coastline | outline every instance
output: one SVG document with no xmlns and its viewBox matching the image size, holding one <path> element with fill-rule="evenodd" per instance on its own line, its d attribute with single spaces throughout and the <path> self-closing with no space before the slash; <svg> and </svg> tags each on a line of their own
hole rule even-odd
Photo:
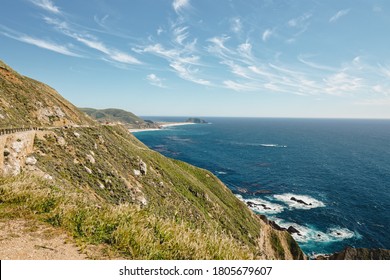
<svg viewBox="0 0 390 280">
<path fill-rule="evenodd" d="M 132 128 L 128 130 L 132 133 L 133 133 L 149 131 L 156 131 L 161 130 L 168 127 L 180 126 L 187 125 L 192 125 L 196 123 L 184 122 L 158 122 L 157 124 L 156 122 L 157 128 Z"/>
</svg>

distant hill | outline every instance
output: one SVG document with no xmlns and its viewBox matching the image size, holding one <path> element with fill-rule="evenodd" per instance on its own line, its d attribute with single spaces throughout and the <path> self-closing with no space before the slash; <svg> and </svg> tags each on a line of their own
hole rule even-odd
<svg viewBox="0 0 390 280">
<path fill-rule="evenodd" d="M 117 109 L 113 108 L 105 109 L 83 108 L 78 108 L 83 112 L 87 114 L 87 115 L 101 123 L 120 123 L 124 125 L 129 128 L 158 128 L 158 124 L 148 120 L 144 120 L 132 113 L 121 109 Z"/>
<path fill-rule="evenodd" d="M 132 113 L 124 110 L 111 108 L 107 109 L 82 108 L 79 108 L 81 111 L 100 122 L 120 122 L 124 124 L 139 124 L 144 123 L 144 120 L 140 118 Z"/>
</svg>

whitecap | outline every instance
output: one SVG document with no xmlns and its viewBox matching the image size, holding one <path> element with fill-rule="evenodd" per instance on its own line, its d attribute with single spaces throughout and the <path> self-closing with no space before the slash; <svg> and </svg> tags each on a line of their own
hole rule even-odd
<svg viewBox="0 0 390 280">
<path fill-rule="evenodd" d="M 216 171 L 217 175 L 218 174 L 224 175 L 228 173 L 226 172 L 220 171 Z"/>
<path fill-rule="evenodd" d="M 324 203 L 312 197 L 305 195 L 298 195 L 290 193 L 286 193 L 284 194 L 276 195 L 272 196 L 277 200 L 281 201 L 286 204 L 291 208 L 302 209 L 311 209 L 321 207 L 325 207 Z"/>
<path fill-rule="evenodd" d="M 260 214 L 275 214 L 280 213 L 285 209 L 282 205 L 274 203 L 269 202 L 269 201 L 258 198 L 245 199 L 242 195 L 236 194 L 236 197 L 240 199 L 242 201 L 253 211 Z"/>
<path fill-rule="evenodd" d="M 287 147 L 286 145 L 272 144 L 260 144 L 260 146 L 265 147 L 270 147 L 283 148 L 287 148 Z"/>
<path fill-rule="evenodd" d="M 305 226 L 294 223 L 288 222 L 281 219 L 276 219 L 275 221 L 278 225 L 287 229 L 291 226 L 300 232 L 291 234 L 297 242 L 303 243 L 314 242 L 319 242 L 328 243 L 341 241 L 345 239 L 349 239 L 355 237 L 359 237 L 360 235 L 346 228 L 339 227 L 335 227 L 329 228 L 324 232 L 316 229 L 316 228 L 309 226 Z"/>
<path fill-rule="evenodd" d="M 347 228 L 333 227 L 334 228 L 329 228 L 326 233 L 334 239 L 339 240 L 347 239 L 351 238 L 355 236 L 355 233 Z"/>
</svg>

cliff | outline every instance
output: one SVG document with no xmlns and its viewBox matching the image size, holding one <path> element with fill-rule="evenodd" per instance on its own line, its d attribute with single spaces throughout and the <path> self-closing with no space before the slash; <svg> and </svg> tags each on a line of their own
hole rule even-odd
<svg viewBox="0 0 390 280">
<path fill-rule="evenodd" d="M 38 220 L 63 230 L 85 248 L 91 245 L 104 247 L 105 257 L 137 259 L 301 259 L 305 257 L 298 245 L 287 232 L 275 230 L 250 211 L 246 205 L 237 199 L 227 187 L 209 171 L 200 169 L 183 162 L 167 158 L 151 150 L 139 141 L 122 125 L 103 125 L 92 120 L 48 86 L 18 74 L 5 64 L 0 63 L 0 131 L 1 168 L 0 177 L 0 220 L 11 222 L 16 219 Z M 8 128 L 23 127 L 18 133 Z"/>
<path fill-rule="evenodd" d="M 327 256 L 322 256 L 318 257 L 318 259 L 335 260 L 390 260 L 390 250 L 384 249 L 378 249 L 358 248 L 346 247 L 345 249 L 340 252 L 337 252 L 331 255 Z"/>
</svg>

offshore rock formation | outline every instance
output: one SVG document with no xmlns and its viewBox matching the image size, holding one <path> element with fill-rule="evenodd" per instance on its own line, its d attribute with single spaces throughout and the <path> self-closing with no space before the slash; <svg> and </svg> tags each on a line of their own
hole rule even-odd
<svg viewBox="0 0 390 280">
<path fill-rule="evenodd" d="M 390 250 L 382 249 L 376 249 L 358 248 L 346 247 L 343 251 L 335 253 L 329 256 L 323 256 L 318 259 L 339 260 L 390 260 Z"/>
</svg>

